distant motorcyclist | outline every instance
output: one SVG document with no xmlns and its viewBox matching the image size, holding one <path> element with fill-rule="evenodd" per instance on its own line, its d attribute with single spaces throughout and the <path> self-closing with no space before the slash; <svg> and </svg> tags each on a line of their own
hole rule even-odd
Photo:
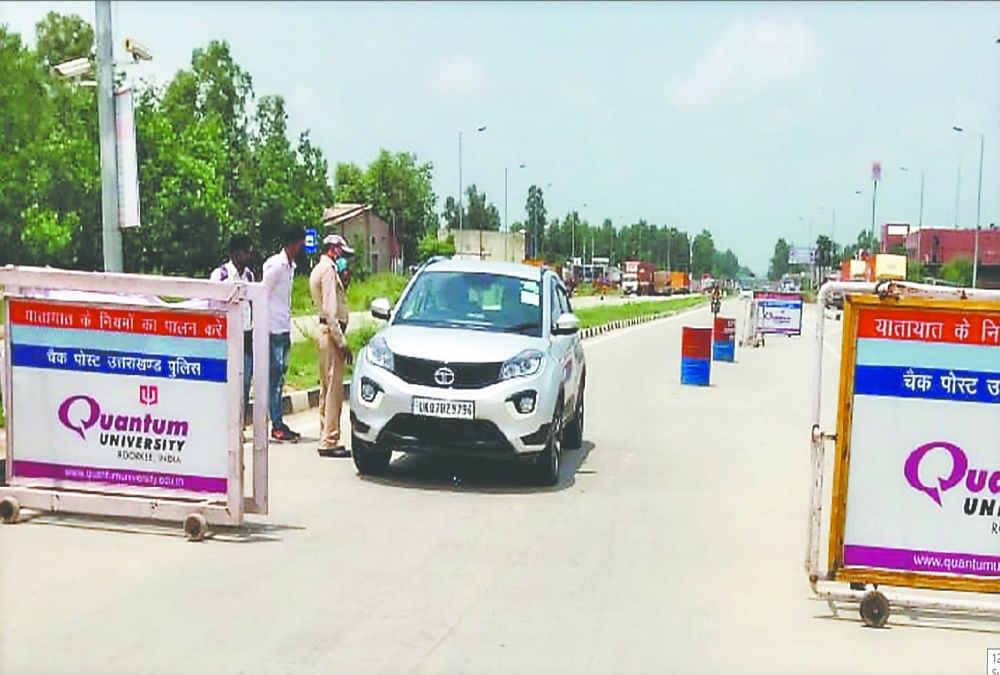
<svg viewBox="0 0 1000 675">
<path fill-rule="evenodd" d="M 721 310 L 721 305 L 722 293 L 721 288 L 717 282 L 712 286 L 711 297 L 711 310 L 713 314 L 718 314 Z"/>
</svg>

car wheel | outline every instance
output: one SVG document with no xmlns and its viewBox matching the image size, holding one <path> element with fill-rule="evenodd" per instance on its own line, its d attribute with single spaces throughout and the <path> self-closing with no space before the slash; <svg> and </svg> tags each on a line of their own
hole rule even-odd
<svg viewBox="0 0 1000 675">
<path fill-rule="evenodd" d="M 577 397 L 576 410 L 573 418 L 565 428 L 562 439 L 562 446 L 565 448 L 578 449 L 582 447 L 583 442 L 584 420 L 584 398 L 585 388 L 582 384 Z"/>
<path fill-rule="evenodd" d="M 548 440 L 545 448 L 534 460 L 531 466 L 533 483 L 545 487 L 551 487 L 558 483 L 560 471 L 563 429 L 562 421 L 563 411 L 563 405 L 561 400 L 556 407 L 550 427 Z"/>
<path fill-rule="evenodd" d="M 360 475 L 377 475 L 383 473 L 387 470 L 392 451 L 379 449 L 376 445 L 362 440 L 352 433 L 352 457 L 357 470 Z"/>
</svg>

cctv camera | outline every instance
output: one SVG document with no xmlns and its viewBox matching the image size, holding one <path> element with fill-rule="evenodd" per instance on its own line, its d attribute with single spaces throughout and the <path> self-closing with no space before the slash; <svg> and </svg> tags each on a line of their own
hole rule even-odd
<svg viewBox="0 0 1000 675">
<path fill-rule="evenodd" d="M 129 38 L 125 40 L 125 48 L 133 57 L 135 61 L 144 60 L 152 60 L 153 56 L 150 50 L 133 39 Z"/>
<path fill-rule="evenodd" d="M 82 76 L 89 71 L 91 67 L 90 60 L 86 57 L 82 57 L 58 64 L 53 67 L 56 72 L 63 77 L 68 78 L 74 78 Z"/>
</svg>

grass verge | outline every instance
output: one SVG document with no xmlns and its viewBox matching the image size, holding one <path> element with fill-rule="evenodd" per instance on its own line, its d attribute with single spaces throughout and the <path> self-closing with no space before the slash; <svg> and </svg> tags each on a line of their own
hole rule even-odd
<svg viewBox="0 0 1000 675">
<path fill-rule="evenodd" d="M 319 385 L 318 354 L 315 340 L 310 339 L 292 345 L 289 357 L 289 366 L 285 381 L 288 388 L 296 390 L 310 389 Z M 364 347 L 378 330 L 378 324 L 370 322 L 351 332 L 347 335 L 348 343 L 355 358 L 359 357 Z M 349 378 L 353 370 L 352 365 L 348 364 L 345 378 Z"/>
<path fill-rule="evenodd" d="M 579 309 L 575 312 L 580 319 L 582 328 L 587 328 L 621 320 L 625 320 L 642 316 L 666 316 L 704 303 L 708 300 L 700 295 L 690 295 L 668 300 L 660 301 L 640 301 L 624 304 Z"/>
<path fill-rule="evenodd" d="M 392 305 L 397 301 L 408 281 L 407 277 L 387 273 L 373 275 L 363 280 L 353 280 L 347 290 L 348 307 L 352 311 L 363 311 L 368 309 L 372 300 L 381 297 L 387 297 Z M 314 314 L 316 310 L 312 302 L 309 290 L 307 276 L 296 276 L 293 282 L 292 305 L 292 315 L 297 316 Z"/>
</svg>

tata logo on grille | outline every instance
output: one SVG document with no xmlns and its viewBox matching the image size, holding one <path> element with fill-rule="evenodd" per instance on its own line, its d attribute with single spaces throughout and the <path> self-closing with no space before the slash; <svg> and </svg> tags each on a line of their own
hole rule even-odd
<svg viewBox="0 0 1000 675">
<path fill-rule="evenodd" d="M 441 367 L 436 370 L 433 375 L 435 383 L 441 386 L 451 386 L 455 380 L 455 373 L 449 367 Z"/>
<path fill-rule="evenodd" d="M 158 404 L 158 387 L 154 385 L 140 385 L 139 390 L 139 400 L 142 405 L 151 406 Z"/>
</svg>

